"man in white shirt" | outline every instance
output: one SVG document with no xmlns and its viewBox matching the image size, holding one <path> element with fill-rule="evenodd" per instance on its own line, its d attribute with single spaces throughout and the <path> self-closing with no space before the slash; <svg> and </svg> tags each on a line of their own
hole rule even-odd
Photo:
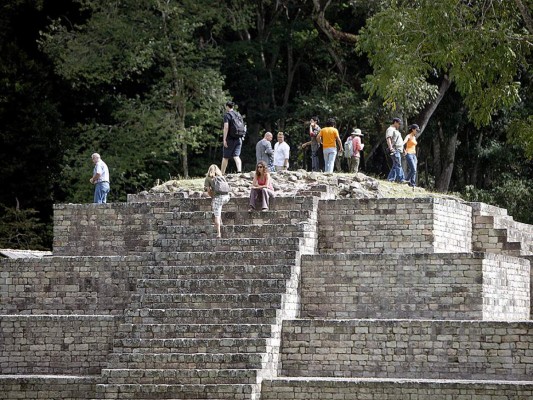
<svg viewBox="0 0 533 400">
<path fill-rule="evenodd" d="M 284 140 L 284 136 L 283 132 L 278 132 L 277 137 L 278 142 L 274 145 L 274 166 L 277 171 L 287 170 L 289 165 L 290 148 L 288 144 Z"/>
<path fill-rule="evenodd" d="M 403 153 L 403 141 L 399 129 L 401 125 L 401 118 L 393 118 L 392 124 L 389 127 L 386 132 L 386 140 L 390 156 L 393 164 L 387 178 L 389 182 L 407 183 L 404 176 L 401 157 Z"/>
<path fill-rule="evenodd" d="M 98 153 L 94 153 L 91 157 L 94 164 L 93 176 L 90 179 L 90 183 L 95 185 L 94 199 L 94 203 L 106 203 L 107 195 L 110 190 L 109 171 L 107 166 Z"/>
</svg>

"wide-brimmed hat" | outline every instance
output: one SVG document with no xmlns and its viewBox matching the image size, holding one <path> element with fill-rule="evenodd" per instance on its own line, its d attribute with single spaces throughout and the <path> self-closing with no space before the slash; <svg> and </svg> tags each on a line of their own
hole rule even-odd
<svg viewBox="0 0 533 400">
<path fill-rule="evenodd" d="M 353 135 L 360 136 L 364 136 L 361 131 L 360 129 L 354 129 L 352 133 L 350 134 Z"/>
</svg>

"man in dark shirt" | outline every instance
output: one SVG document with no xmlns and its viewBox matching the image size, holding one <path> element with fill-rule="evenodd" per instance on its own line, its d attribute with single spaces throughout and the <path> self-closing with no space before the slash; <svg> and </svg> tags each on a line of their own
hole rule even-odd
<svg viewBox="0 0 533 400">
<path fill-rule="evenodd" d="M 224 176 L 228 163 L 230 156 L 234 159 L 238 173 L 240 173 L 242 168 L 242 163 L 240 158 L 240 154 L 242 145 L 242 138 L 232 136 L 230 127 L 232 123 L 234 102 L 228 101 L 226 104 L 226 112 L 224 115 L 223 138 L 223 158 L 221 166 L 221 171 Z"/>
</svg>

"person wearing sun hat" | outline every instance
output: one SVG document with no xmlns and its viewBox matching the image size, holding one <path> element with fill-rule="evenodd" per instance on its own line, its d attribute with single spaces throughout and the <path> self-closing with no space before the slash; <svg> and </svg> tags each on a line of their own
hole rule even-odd
<svg viewBox="0 0 533 400">
<path fill-rule="evenodd" d="M 361 143 L 361 139 L 364 135 L 362 133 L 360 129 L 354 129 L 351 134 L 347 139 L 345 145 L 345 158 L 347 159 L 349 172 L 354 173 L 358 173 L 359 166 L 360 160 L 360 151 L 364 149 L 364 144 Z"/>
</svg>

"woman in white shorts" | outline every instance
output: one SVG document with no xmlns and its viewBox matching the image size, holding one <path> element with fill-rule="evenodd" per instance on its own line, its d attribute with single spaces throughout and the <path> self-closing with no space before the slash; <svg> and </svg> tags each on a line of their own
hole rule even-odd
<svg viewBox="0 0 533 400">
<path fill-rule="evenodd" d="M 212 209 L 214 216 L 214 223 L 217 233 L 217 238 L 221 238 L 221 224 L 222 226 L 221 216 L 222 206 L 228 202 L 230 198 L 229 192 L 221 193 L 223 192 L 217 192 L 215 188 L 215 177 L 221 177 L 216 179 L 222 179 L 226 181 L 217 165 L 213 164 L 209 167 L 204 183 L 204 189 L 212 199 Z"/>
</svg>

